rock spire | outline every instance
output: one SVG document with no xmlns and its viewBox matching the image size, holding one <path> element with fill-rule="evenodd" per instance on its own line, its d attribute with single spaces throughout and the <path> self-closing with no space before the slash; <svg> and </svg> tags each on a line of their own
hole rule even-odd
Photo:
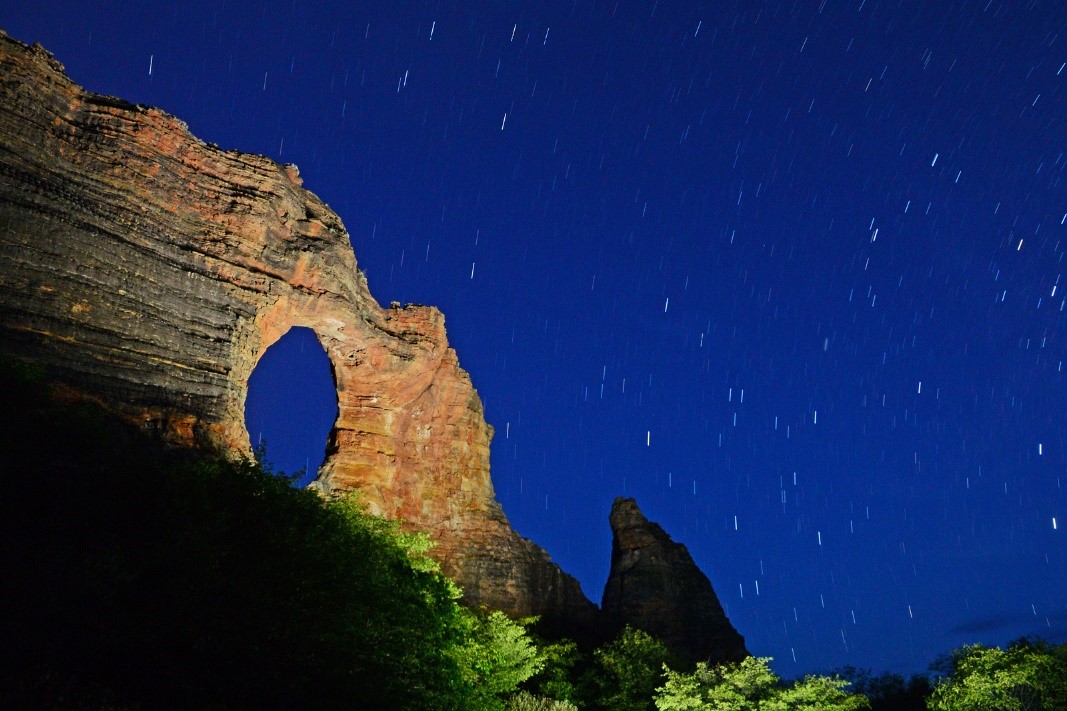
<svg viewBox="0 0 1067 711">
<path fill-rule="evenodd" d="M 634 498 L 616 498 L 609 517 L 613 535 L 611 567 L 603 598 L 602 611 L 610 628 L 618 629 L 627 624 L 659 637 L 673 649 L 694 661 L 727 662 L 739 661 L 748 655 L 743 638 L 729 622 L 708 578 L 697 566 L 684 545 L 674 542 L 658 524 L 649 521 L 639 509 Z"/>
</svg>

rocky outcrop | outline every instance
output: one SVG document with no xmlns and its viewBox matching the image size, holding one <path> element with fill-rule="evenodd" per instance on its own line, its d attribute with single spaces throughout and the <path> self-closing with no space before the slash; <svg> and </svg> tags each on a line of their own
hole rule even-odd
<svg viewBox="0 0 1067 711">
<path fill-rule="evenodd" d="M 694 661 L 726 662 L 739 661 L 748 655 L 743 639 L 729 622 L 708 578 L 696 565 L 685 546 L 672 540 L 659 525 L 647 520 L 633 499 L 616 498 L 609 517 L 613 533 L 611 567 L 603 598 L 602 609 L 609 626 L 617 629 L 627 624 L 659 637 L 673 649 Z"/>
<path fill-rule="evenodd" d="M 497 502 L 489 474 L 490 427 L 485 422 L 480 399 L 447 342 L 442 313 L 431 307 L 380 308 L 369 292 L 339 217 L 302 185 L 297 169 L 260 156 L 221 150 L 194 137 L 180 120 L 162 111 L 87 92 L 64 75 L 62 66 L 38 46 L 28 47 L 0 33 L 0 352 L 43 362 L 72 393 L 100 401 L 124 417 L 174 443 L 250 452 L 243 416 L 248 377 L 263 352 L 294 325 L 313 329 L 329 356 L 337 388 L 339 413 L 316 486 L 328 493 L 358 489 L 374 512 L 404 519 L 410 528 L 427 532 L 437 541 L 435 556 L 464 589 L 467 602 L 520 615 L 540 614 L 549 620 L 591 621 L 597 613 L 574 579 L 552 564 L 544 550 L 513 532 Z"/>
</svg>

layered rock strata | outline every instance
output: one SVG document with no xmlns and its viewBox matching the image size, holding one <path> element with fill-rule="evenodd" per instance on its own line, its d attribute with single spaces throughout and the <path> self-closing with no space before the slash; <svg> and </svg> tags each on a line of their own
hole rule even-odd
<svg viewBox="0 0 1067 711">
<path fill-rule="evenodd" d="M 748 655 L 743 638 L 729 622 L 708 578 L 697 566 L 684 545 L 674 542 L 658 524 L 648 521 L 633 499 L 618 498 L 614 501 L 609 518 L 613 534 L 611 568 L 603 597 L 602 610 L 609 628 L 621 628 L 625 623 L 661 638 L 671 648 L 692 661 L 729 662 L 739 661 Z"/>
<path fill-rule="evenodd" d="M 381 309 L 369 292 L 340 218 L 302 185 L 297 169 L 260 156 L 222 150 L 196 139 L 180 120 L 162 111 L 87 92 L 64 75 L 63 67 L 39 46 L 28 47 L 0 32 L 0 351 L 41 362 L 72 392 L 95 399 L 173 443 L 250 452 L 243 416 L 248 377 L 264 351 L 294 325 L 313 329 L 328 355 L 336 382 L 339 412 L 316 486 L 328 493 L 358 489 L 374 512 L 401 519 L 436 539 L 435 556 L 464 589 L 467 602 L 520 615 L 541 614 L 549 621 L 589 624 L 597 613 L 575 580 L 553 564 L 544 550 L 513 532 L 497 502 L 489 474 L 490 427 L 485 422 L 480 399 L 447 342 L 442 313 L 428 306 Z"/>
</svg>

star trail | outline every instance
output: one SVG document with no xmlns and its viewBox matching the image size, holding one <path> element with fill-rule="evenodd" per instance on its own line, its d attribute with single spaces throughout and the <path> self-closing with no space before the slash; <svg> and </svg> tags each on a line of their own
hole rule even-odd
<svg viewBox="0 0 1067 711">
<path fill-rule="evenodd" d="M 753 655 L 768 656 L 784 678 L 846 665 L 913 673 L 962 643 L 1003 644 L 1026 633 L 1067 642 L 1067 373 L 1067 154 L 1067 7 L 1057 2 L 831 0 L 703 3 L 666 0 L 533 2 L 159 3 L 134 0 L 124 3 L 22 2 L 0 8 L 0 27 L 24 42 L 40 42 L 88 89 L 171 111 L 205 141 L 298 164 L 305 183 L 341 216 L 377 300 L 436 304 L 493 425 L 492 474 L 498 497 L 515 529 L 539 543 L 599 601 L 611 555 L 607 515 L 614 496 L 627 495 L 694 554 Z M 331 390 L 300 386 L 308 337 L 297 335 L 261 377 L 270 382 L 294 381 L 290 405 L 248 415 L 294 438 L 266 437 L 271 458 L 288 472 L 322 460 L 322 429 L 336 411 Z M 309 420 L 318 434 L 300 442 Z"/>
</svg>

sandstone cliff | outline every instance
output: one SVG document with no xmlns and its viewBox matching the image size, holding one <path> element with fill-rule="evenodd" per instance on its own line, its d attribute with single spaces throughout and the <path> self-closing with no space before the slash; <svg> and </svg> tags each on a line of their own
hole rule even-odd
<svg viewBox="0 0 1067 711">
<path fill-rule="evenodd" d="M 674 542 L 659 525 L 647 520 L 633 499 L 617 498 L 614 503 L 609 518 L 613 533 L 611 568 L 603 597 L 602 610 L 609 627 L 620 628 L 625 624 L 642 629 L 660 638 L 676 651 L 693 661 L 728 662 L 739 661 L 748 655 L 743 639 L 729 622 L 708 578 L 696 565 L 684 545 Z"/>
<path fill-rule="evenodd" d="M 513 532 L 495 498 L 489 474 L 490 427 L 485 423 L 481 402 L 446 339 L 443 314 L 431 307 L 380 308 L 369 292 L 339 217 L 302 185 L 297 170 L 261 156 L 221 150 L 194 138 L 182 122 L 162 111 L 87 92 L 64 75 L 62 66 L 38 46 L 28 47 L 0 33 L 0 351 L 42 362 L 73 394 L 94 399 L 173 443 L 250 451 L 243 415 L 248 377 L 264 350 L 295 325 L 313 329 L 331 359 L 340 411 L 316 485 L 328 493 L 359 489 L 374 512 L 404 519 L 411 528 L 428 532 L 436 541 L 435 556 L 464 589 L 467 602 L 522 615 L 541 614 L 551 623 L 590 624 L 597 612 L 574 580 L 552 563 L 544 550 Z"/>
</svg>

